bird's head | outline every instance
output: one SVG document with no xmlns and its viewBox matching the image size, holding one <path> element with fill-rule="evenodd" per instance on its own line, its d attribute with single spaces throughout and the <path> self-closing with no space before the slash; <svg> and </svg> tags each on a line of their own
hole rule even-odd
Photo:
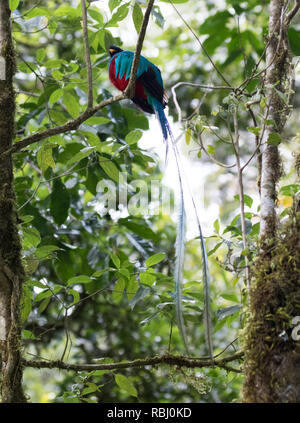
<svg viewBox="0 0 300 423">
<path fill-rule="evenodd" d="M 123 51 L 121 48 L 115 45 L 111 45 L 109 48 L 109 53 L 112 58 L 114 55 Z"/>
</svg>

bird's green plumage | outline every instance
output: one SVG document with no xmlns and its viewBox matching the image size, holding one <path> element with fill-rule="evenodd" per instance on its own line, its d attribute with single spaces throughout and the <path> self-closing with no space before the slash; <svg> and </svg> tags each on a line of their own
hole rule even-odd
<svg viewBox="0 0 300 423">
<path fill-rule="evenodd" d="M 157 66 L 141 55 L 140 58 L 136 78 L 135 94 L 132 100 L 135 103 L 144 111 L 151 113 L 155 113 L 160 123 L 165 142 L 170 138 L 177 166 L 180 197 L 178 208 L 178 219 L 177 234 L 175 250 L 175 265 L 174 270 L 175 292 L 175 307 L 177 323 L 185 348 L 188 353 L 188 345 L 183 316 L 182 303 L 183 273 L 185 246 L 185 210 L 184 195 L 180 154 L 169 124 L 164 112 L 166 101 L 161 74 Z M 109 50 L 111 55 L 109 63 L 109 74 L 111 82 L 120 90 L 124 90 L 129 82 L 134 55 L 132 51 L 125 51 L 116 46 L 111 46 Z M 210 307 L 209 276 L 207 257 L 204 240 L 202 233 L 200 222 L 193 197 L 190 191 L 194 210 L 196 215 L 200 238 L 203 263 L 204 303 L 204 318 L 205 336 L 209 352 L 211 357 L 213 356 L 212 331 Z"/>
</svg>

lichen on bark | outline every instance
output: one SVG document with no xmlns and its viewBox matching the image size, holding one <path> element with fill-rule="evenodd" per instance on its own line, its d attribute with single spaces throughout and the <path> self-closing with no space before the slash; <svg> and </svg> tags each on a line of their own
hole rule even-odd
<svg viewBox="0 0 300 423">
<path fill-rule="evenodd" d="M 13 86 L 13 78 L 15 71 L 15 56 L 11 33 L 10 12 L 8 0 L 1 0 L 0 5 L 0 54 L 5 60 L 5 78 L 0 80 L 0 311 L 1 337 L 0 341 L 1 357 L 1 396 L 2 402 L 27 402 L 22 387 L 21 344 L 21 332 L 19 314 L 20 300 L 24 273 L 21 261 L 21 245 L 18 232 L 17 221 L 17 214 L 15 208 L 15 196 L 13 186 L 13 170 L 11 154 L 3 157 L 1 153 L 11 146 L 14 134 L 15 96 Z"/>
<path fill-rule="evenodd" d="M 295 201 L 293 209 L 286 224 L 279 230 L 275 238 L 264 242 L 261 246 L 261 253 L 256 260 L 253 267 L 253 276 L 250 294 L 249 317 L 242 334 L 245 354 L 245 363 L 244 402 L 300 402 L 300 346 L 299 341 L 294 340 L 292 336 L 293 327 L 292 323 L 293 317 L 300 316 L 300 214 L 298 210 L 298 201 Z"/>
</svg>

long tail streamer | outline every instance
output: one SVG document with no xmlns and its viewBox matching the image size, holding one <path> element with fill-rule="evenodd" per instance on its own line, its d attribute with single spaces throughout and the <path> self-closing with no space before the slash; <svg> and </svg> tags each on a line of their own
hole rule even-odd
<svg viewBox="0 0 300 423">
<path fill-rule="evenodd" d="M 208 351 L 211 358 L 213 357 L 212 325 L 211 316 L 210 287 L 210 279 L 207 254 L 201 226 L 194 198 L 191 191 L 187 178 L 183 169 L 182 163 L 179 150 L 169 124 L 165 116 L 165 126 L 170 136 L 172 147 L 176 162 L 179 183 L 180 199 L 178 210 L 178 222 L 176 243 L 175 264 L 174 276 L 176 288 L 175 291 L 175 304 L 177 323 L 186 350 L 188 353 L 188 345 L 182 309 L 182 296 L 183 272 L 185 245 L 185 222 L 186 224 L 185 213 L 184 192 L 183 185 L 182 176 L 184 176 L 188 187 L 197 222 L 203 263 L 204 304 L 204 322 L 205 338 Z"/>
</svg>

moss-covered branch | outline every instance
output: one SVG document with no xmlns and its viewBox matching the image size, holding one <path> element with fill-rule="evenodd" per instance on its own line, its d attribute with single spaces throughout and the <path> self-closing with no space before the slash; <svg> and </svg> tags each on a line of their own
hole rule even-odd
<svg viewBox="0 0 300 423">
<path fill-rule="evenodd" d="M 223 358 L 219 358 L 211 359 L 207 357 L 197 358 L 196 359 L 184 356 L 167 354 L 150 357 L 143 359 L 138 359 L 131 361 L 127 361 L 105 364 L 98 363 L 94 364 L 74 364 L 68 363 L 58 360 L 27 360 L 23 359 L 22 364 L 27 367 L 53 369 L 55 368 L 63 370 L 76 371 L 114 370 L 139 367 L 162 365 L 166 364 L 172 366 L 192 368 L 208 368 L 215 367 L 224 368 L 231 371 L 240 372 L 240 368 L 229 367 L 229 363 L 242 360 L 244 353 L 241 351 Z"/>
</svg>

